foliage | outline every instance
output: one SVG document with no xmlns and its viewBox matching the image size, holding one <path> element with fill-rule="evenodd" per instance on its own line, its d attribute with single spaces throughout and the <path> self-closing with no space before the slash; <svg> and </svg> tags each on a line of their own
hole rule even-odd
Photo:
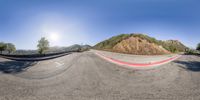
<svg viewBox="0 0 200 100">
<path fill-rule="evenodd" d="M 14 44 L 10 43 L 5 43 L 1 42 L 0 45 L 0 50 L 2 54 L 2 51 L 7 51 L 10 55 L 10 53 L 15 51 L 16 49 Z"/>
<path fill-rule="evenodd" d="M 89 50 L 91 47 L 90 45 L 81 45 L 75 44 L 77 45 L 73 45 L 68 47 L 49 47 L 48 50 L 45 50 L 45 55 L 38 54 L 38 50 L 16 50 L 16 51 L 11 54 L 13 55 L 8 55 L 4 54 L 4 55 L 12 57 L 30 57 L 28 58 L 35 57 L 51 56 L 52 55 L 65 53 L 70 52 L 80 52 Z"/>
<path fill-rule="evenodd" d="M 11 43 L 7 43 L 6 46 L 6 51 L 8 51 L 9 55 L 12 51 L 13 52 L 16 50 L 15 45 L 14 45 Z"/>
<path fill-rule="evenodd" d="M 0 50 L 1 54 L 3 53 L 1 52 L 6 50 L 6 44 L 2 42 L 0 42 Z"/>
<path fill-rule="evenodd" d="M 123 40 L 128 38 L 132 36 L 134 37 L 138 37 L 142 39 L 145 39 L 151 43 L 156 43 L 156 45 L 159 41 L 154 38 L 148 36 L 143 34 L 122 34 L 117 36 L 111 37 L 111 38 L 99 43 L 93 47 L 98 48 L 110 49 L 114 47 L 115 45 Z"/>
<path fill-rule="evenodd" d="M 166 40 L 168 41 L 163 41 L 162 44 L 163 47 L 167 50 L 174 53 L 177 52 L 186 52 L 186 50 L 190 49 L 184 45 L 180 42 L 176 40 Z"/>
<path fill-rule="evenodd" d="M 49 41 L 44 37 L 42 37 L 38 42 L 38 46 L 37 44 L 39 54 L 44 54 L 47 49 L 48 51 L 49 45 Z"/>
<path fill-rule="evenodd" d="M 189 50 L 186 50 L 185 54 L 191 55 L 195 55 L 199 54 L 199 51 L 197 50 L 191 49 L 187 49 Z"/>
<path fill-rule="evenodd" d="M 172 53 L 178 52 L 177 48 L 174 46 L 170 45 L 169 47 L 169 51 L 174 52 Z"/>
<path fill-rule="evenodd" d="M 196 50 L 199 50 L 200 52 L 200 43 L 198 43 Z"/>
</svg>

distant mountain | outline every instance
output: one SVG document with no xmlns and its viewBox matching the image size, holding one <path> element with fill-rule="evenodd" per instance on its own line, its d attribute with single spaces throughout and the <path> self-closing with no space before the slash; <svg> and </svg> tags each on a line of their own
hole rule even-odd
<svg viewBox="0 0 200 100">
<path fill-rule="evenodd" d="M 24 55 L 37 54 L 39 52 L 36 50 L 17 50 L 11 54 L 18 55 Z"/>
<path fill-rule="evenodd" d="M 92 48 L 91 47 L 90 45 L 83 45 L 76 44 L 66 47 L 58 47 L 60 46 L 49 47 L 49 48 L 46 52 L 46 54 L 57 53 L 65 52 L 74 51 L 74 52 L 79 51 L 86 51 Z M 29 55 L 38 54 L 38 51 L 36 50 L 17 50 L 11 54 L 16 55 Z"/>
<path fill-rule="evenodd" d="M 91 49 L 91 46 L 89 45 L 83 45 L 75 44 L 73 45 L 72 45 L 68 47 L 65 48 L 65 50 L 70 51 L 85 51 Z"/>
<path fill-rule="evenodd" d="M 97 49 L 110 51 L 123 53 L 134 54 L 150 55 L 163 54 L 167 54 L 177 52 L 182 52 L 186 50 L 188 48 L 185 46 L 180 42 L 176 40 L 161 41 L 143 34 L 120 34 L 122 35 L 115 36 L 101 42 L 95 45 L 94 48 Z"/>
<path fill-rule="evenodd" d="M 92 48 L 92 46 L 88 45 L 81 45 L 82 48 L 81 49 L 85 51 L 86 50 L 88 50 Z"/>
</svg>

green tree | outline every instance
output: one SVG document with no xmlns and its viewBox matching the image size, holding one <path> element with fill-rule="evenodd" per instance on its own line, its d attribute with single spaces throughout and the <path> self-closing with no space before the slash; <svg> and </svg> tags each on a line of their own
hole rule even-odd
<svg viewBox="0 0 200 100">
<path fill-rule="evenodd" d="M 0 52 L 2 55 L 2 51 L 6 50 L 6 44 L 2 42 L 0 42 Z"/>
<path fill-rule="evenodd" d="M 196 49 L 200 51 L 200 44 L 199 42 Z"/>
<path fill-rule="evenodd" d="M 38 46 L 37 44 L 39 54 L 44 54 L 47 49 L 48 51 L 49 45 L 49 41 L 44 37 L 42 37 L 38 42 Z"/>
<path fill-rule="evenodd" d="M 9 55 L 12 51 L 13 53 L 16 49 L 14 44 L 10 43 L 6 43 L 6 51 L 8 51 Z"/>
</svg>

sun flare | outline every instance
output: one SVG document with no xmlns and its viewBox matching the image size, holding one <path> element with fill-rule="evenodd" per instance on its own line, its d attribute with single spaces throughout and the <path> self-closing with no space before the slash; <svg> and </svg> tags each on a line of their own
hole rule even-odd
<svg viewBox="0 0 200 100">
<path fill-rule="evenodd" d="M 60 38 L 59 34 L 55 33 L 51 33 L 50 36 L 50 40 L 53 41 L 58 41 Z"/>
</svg>

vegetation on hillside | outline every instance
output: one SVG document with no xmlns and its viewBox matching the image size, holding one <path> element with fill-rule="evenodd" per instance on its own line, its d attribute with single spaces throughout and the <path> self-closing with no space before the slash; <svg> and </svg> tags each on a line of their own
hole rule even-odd
<svg viewBox="0 0 200 100">
<path fill-rule="evenodd" d="M 94 46 L 94 48 L 99 49 L 112 49 L 115 45 L 123 40 L 128 38 L 129 36 L 130 38 L 130 34 L 122 34 L 120 35 L 111 37 L 111 38 L 101 42 Z"/>
<path fill-rule="evenodd" d="M 143 34 L 120 34 L 122 35 L 114 36 L 106 40 L 101 42 L 94 46 L 95 48 L 100 49 L 112 49 L 115 45 L 123 40 L 124 40 L 132 36 L 135 37 L 139 37 L 143 39 L 145 39 L 151 43 L 156 43 L 156 44 L 160 42 L 154 38 L 148 36 Z"/>
<path fill-rule="evenodd" d="M 184 52 L 187 48 L 187 47 L 183 45 L 183 44 L 176 40 L 172 40 L 164 41 L 158 40 L 152 37 L 146 36 L 148 35 L 140 34 L 122 34 L 117 36 L 111 37 L 111 38 L 101 42 L 95 45 L 94 48 L 104 50 L 108 50 L 112 49 L 115 45 L 119 43 L 123 40 L 124 40 L 130 37 L 138 37 L 142 39 L 146 40 L 150 43 L 153 43 L 157 45 L 161 46 L 167 50 L 173 53 L 178 52 Z"/>
<path fill-rule="evenodd" d="M 163 43 L 161 45 L 167 50 L 174 53 L 179 52 L 184 52 L 188 50 L 190 48 L 187 47 L 177 40 L 166 40 L 168 41 L 164 41 L 160 42 Z"/>
</svg>

